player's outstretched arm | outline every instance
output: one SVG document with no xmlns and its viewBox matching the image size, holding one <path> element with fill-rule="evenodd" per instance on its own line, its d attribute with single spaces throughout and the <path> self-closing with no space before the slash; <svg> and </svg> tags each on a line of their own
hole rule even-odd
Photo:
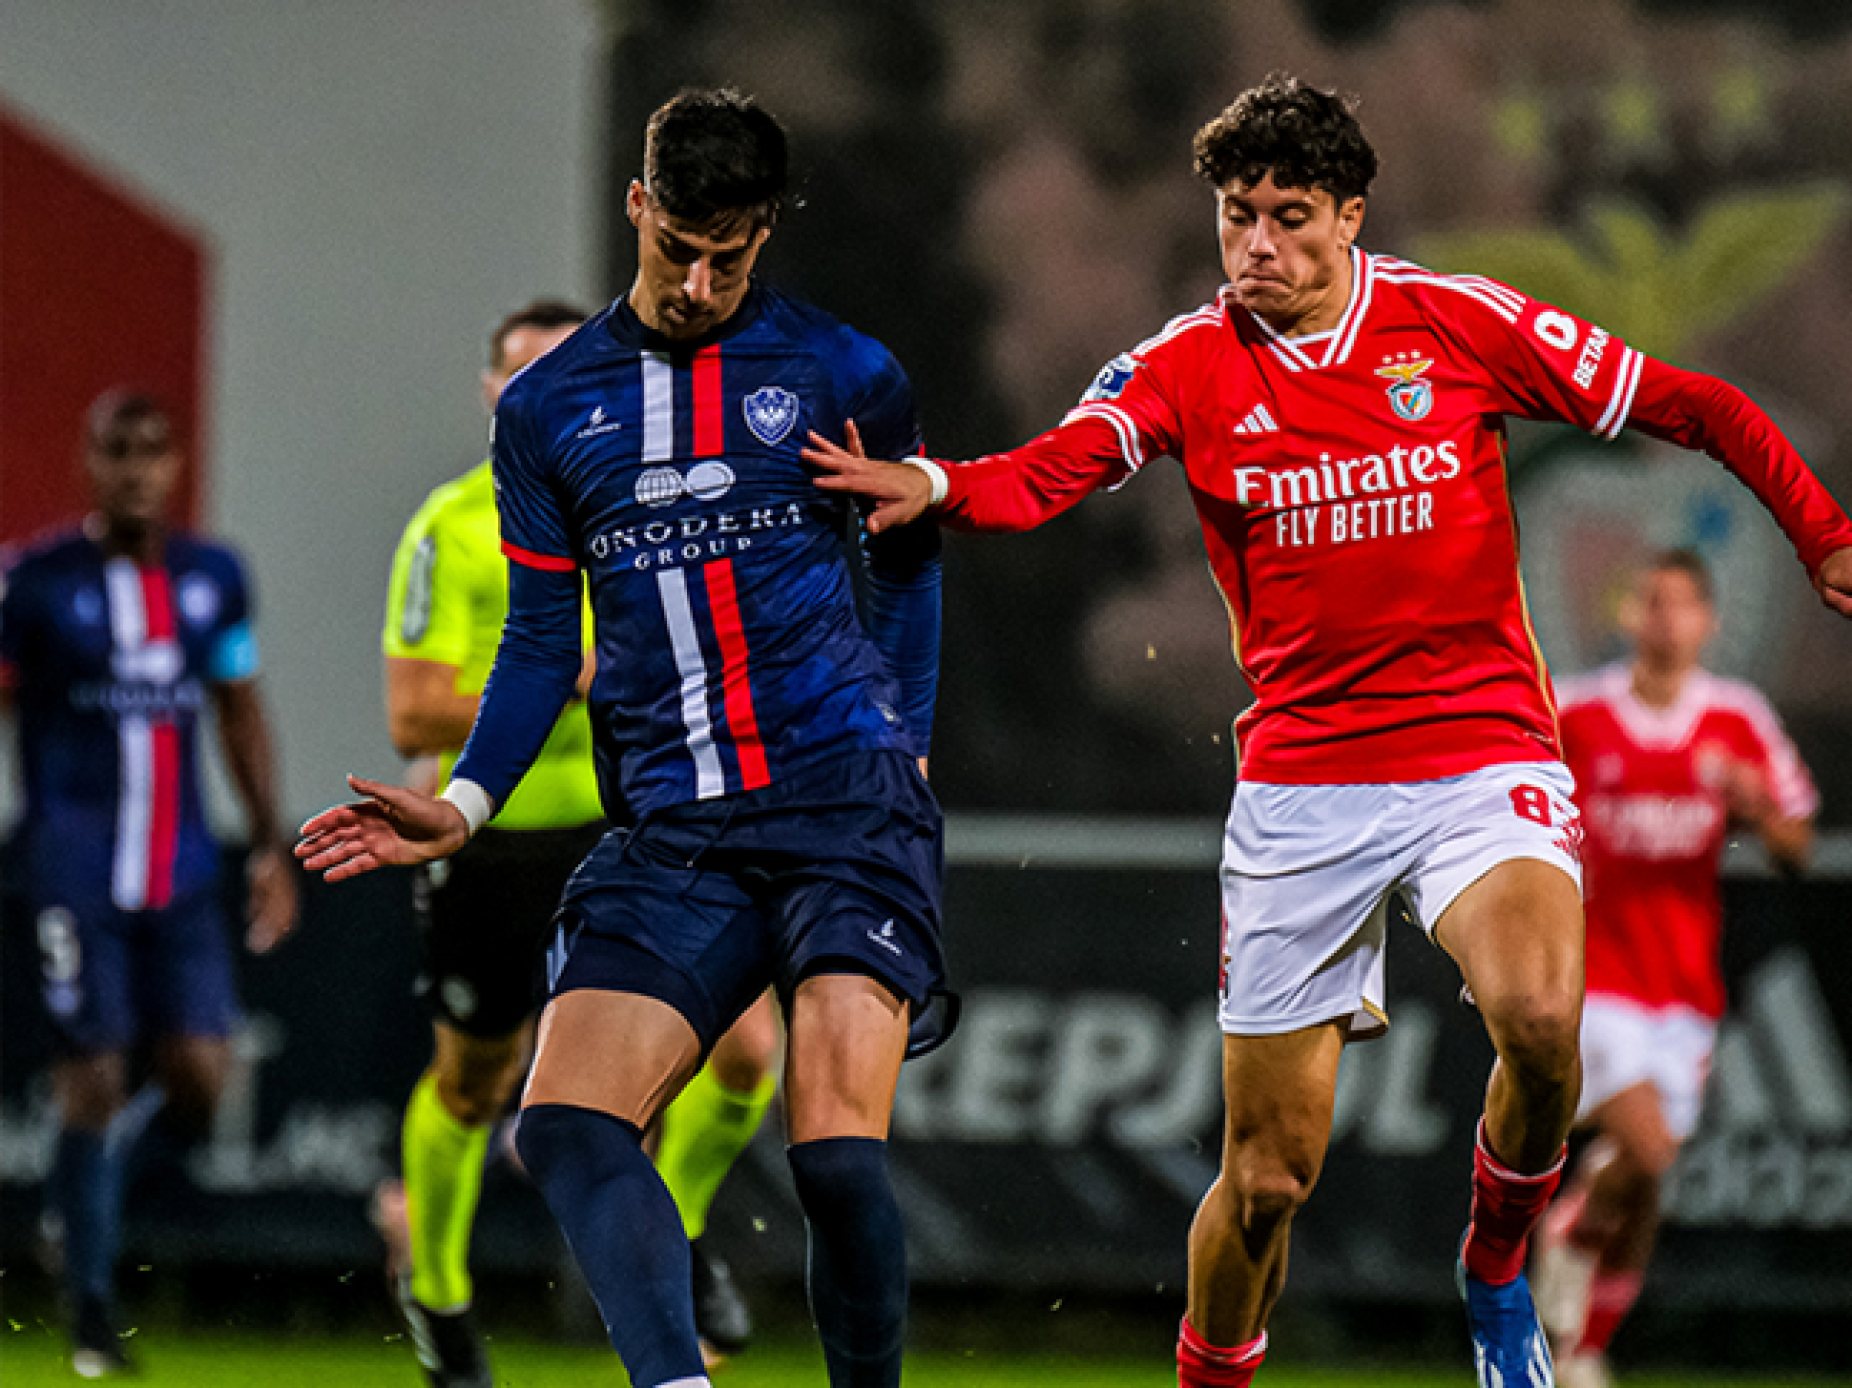
<svg viewBox="0 0 1852 1388">
<path fill-rule="evenodd" d="M 1852 618 L 1852 547 L 1836 549 L 1822 561 L 1814 576 L 1814 586 L 1825 604 L 1840 615 Z"/>
<path fill-rule="evenodd" d="M 812 431 L 802 455 L 807 462 L 823 471 L 814 481 L 820 489 L 847 493 L 874 504 L 864 520 L 868 531 L 874 535 L 916 519 L 932 505 L 932 483 L 925 470 L 912 464 L 868 459 L 857 428 L 852 420 L 845 423 L 846 447 L 840 446 Z"/>
<path fill-rule="evenodd" d="M 412 865 L 446 857 L 460 849 L 471 835 L 464 813 L 452 802 L 405 788 L 349 775 L 347 784 L 363 799 L 322 812 L 303 825 L 295 853 L 309 871 L 323 873 L 329 882 L 339 882 L 388 865 Z"/>
</svg>

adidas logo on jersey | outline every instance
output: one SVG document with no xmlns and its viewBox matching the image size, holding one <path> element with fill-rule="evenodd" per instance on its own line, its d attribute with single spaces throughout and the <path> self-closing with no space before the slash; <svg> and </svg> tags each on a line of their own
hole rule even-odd
<svg viewBox="0 0 1852 1388">
<path fill-rule="evenodd" d="M 1233 431 L 1236 435 L 1254 435 L 1279 432 L 1279 426 L 1264 404 L 1258 404 L 1250 410 L 1240 423 L 1236 425 Z"/>
</svg>

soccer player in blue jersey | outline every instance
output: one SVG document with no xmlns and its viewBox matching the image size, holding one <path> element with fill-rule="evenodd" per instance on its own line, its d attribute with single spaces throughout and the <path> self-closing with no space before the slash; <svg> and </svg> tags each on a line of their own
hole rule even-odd
<svg viewBox="0 0 1852 1388">
<path fill-rule="evenodd" d="M 113 1280 L 125 1167 L 138 1138 L 153 1147 L 202 1136 L 224 1084 L 237 1009 L 231 955 L 219 907 L 218 850 L 206 829 L 196 727 L 209 702 L 251 831 L 249 947 L 267 951 L 293 928 L 297 908 L 294 872 L 280 840 L 275 775 L 244 568 L 231 550 L 167 527 L 166 510 L 183 464 L 168 415 L 148 397 L 114 391 L 90 409 L 85 460 L 97 507 L 81 528 L 30 546 L 0 579 L 0 697 L 16 710 L 25 797 L 22 862 L 42 956 L 42 993 L 58 1047 L 52 1075 L 61 1116 L 57 1148 L 47 1187 L 48 1210 L 60 1223 L 77 1374 L 100 1378 L 128 1368 L 116 1326 Z M 156 1084 L 128 1101 L 128 1056 L 146 1044 Z"/>
<path fill-rule="evenodd" d="M 511 381 L 496 412 L 494 462 L 510 576 L 510 616 L 472 735 L 441 798 L 353 777 L 360 800 L 311 819 L 296 852 L 330 880 L 453 854 L 505 799 L 542 744 L 578 678 L 581 572 L 591 588 L 597 671 L 589 697 L 604 800 L 635 826 L 606 836 L 567 889 L 517 1144 L 586 1273 L 615 1347 L 638 1388 L 706 1385 L 691 1306 L 689 1249 L 672 1201 L 642 1149 L 641 1135 L 732 1021 L 770 984 L 786 1007 L 788 1157 L 810 1228 L 811 1302 L 835 1388 L 898 1384 L 906 1291 L 903 1229 L 887 1172 L 885 1137 L 902 1057 L 942 1033 L 941 816 L 922 776 L 935 692 L 939 622 L 938 536 L 930 524 L 867 540 L 867 616 L 858 613 L 846 545 L 855 512 L 816 489 L 798 451 L 810 427 L 837 438 L 851 419 L 869 445 L 916 451 L 919 435 L 906 376 L 879 344 L 752 278 L 787 184 L 785 135 L 770 114 L 733 92 L 684 92 L 650 118 L 643 179 L 630 184 L 625 208 L 638 234 L 639 270 L 629 294 Z"/>
</svg>

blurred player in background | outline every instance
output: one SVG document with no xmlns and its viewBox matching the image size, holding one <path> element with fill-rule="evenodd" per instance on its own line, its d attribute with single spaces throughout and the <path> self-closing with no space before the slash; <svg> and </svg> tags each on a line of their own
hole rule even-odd
<svg viewBox="0 0 1852 1388">
<path fill-rule="evenodd" d="M 1566 761 L 1575 776 L 1584 826 L 1587 988 L 1581 1035 L 1584 1082 L 1578 1118 L 1597 1134 L 1539 1232 L 1535 1271 L 1540 1314 L 1556 1349 L 1563 1388 L 1599 1388 L 1608 1381 L 1604 1356 L 1610 1338 L 1637 1298 L 1658 1230 L 1661 1181 L 1697 1122 L 1716 1024 L 1726 1005 L 1719 950 L 1723 911 L 1717 875 L 1726 837 L 1733 828 L 1754 832 L 1783 871 L 1800 871 L 1808 859 L 1818 798 L 1805 768 L 1766 701 L 1753 688 L 1705 672 L 1699 661 L 1718 627 L 1710 574 L 1695 551 L 1673 549 L 1656 557 L 1640 574 L 1622 614 L 1633 643 L 1632 660 L 1562 682 L 1559 710 Z"/>
<path fill-rule="evenodd" d="M 434 1388 L 488 1388 L 492 1377 L 474 1315 L 468 1253 L 489 1137 L 526 1065 L 540 993 L 542 956 L 568 877 L 609 828 L 600 803 L 589 716 L 581 693 L 591 674 L 589 658 L 578 697 L 569 703 L 531 766 L 491 822 L 460 853 L 420 870 L 416 898 L 425 957 L 417 987 L 434 1020 L 434 1058 L 408 1101 L 402 1132 L 403 1192 L 393 1182 L 376 1196 L 376 1212 L 393 1254 L 394 1289 L 420 1359 Z M 389 728 L 395 745 L 407 757 L 432 759 L 435 777 L 448 776 L 475 720 L 507 611 L 508 579 L 500 544 L 492 465 L 487 461 L 429 496 L 405 530 L 395 554 L 383 643 Z M 750 1319 L 724 1264 L 699 1245 L 708 1207 L 724 1175 L 756 1131 L 776 1086 L 769 1066 L 778 1036 L 768 996 L 717 1044 L 713 1057 L 664 1117 L 657 1162 L 696 1250 L 697 1323 L 705 1340 L 722 1352 L 741 1349 L 750 1333 Z M 491 413 L 512 375 L 571 336 L 588 315 L 571 304 L 540 300 L 507 317 L 491 335 L 481 395 Z"/>
<path fill-rule="evenodd" d="M 1236 721 L 1240 771 L 1224 848 L 1221 1013 L 1227 1119 L 1222 1168 L 1191 1229 L 1189 1301 L 1177 1351 L 1182 1384 L 1240 1388 L 1260 1366 L 1268 1314 L 1284 1283 L 1291 1221 L 1323 1165 L 1343 1044 L 1385 1029 L 1382 950 L 1391 891 L 1460 966 L 1498 1051 L 1475 1149 L 1472 1216 L 1458 1267 L 1481 1384 L 1548 1388 L 1551 1365 L 1523 1272 L 1528 1235 L 1556 1188 L 1578 1092 L 1583 953 L 1577 827 L 1549 683 L 1525 614 L 1505 471 L 1504 415 L 1563 420 L 1608 437 L 1628 425 L 1717 455 L 1774 511 L 1830 606 L 1852 616 L 1852 525 L 1760 409 L 1729 385 L 1652 361 L 1598 328 L 1484 278 L 1441 275 L 1355 246 L 1377 158 L 1344 101 L 1287 78 L 1274 78 L 1242 97 L 1196 134 L 1196 168 L 1215 189 L 1226 290 L 1108 365 L 1060 427 L 1018 449 L 965 464 L 881 463 L 819 439 L 805 455 L 833 473 L 818 484 L 872 499 L 871 530 L 936 511 L 953 527 L 1001 531 L 1028 529 L 1167 453 L 1182 460 L 1255 704 Z"/>
<path fill-rule="evenodd" d="M 311 819 L 297 853 L 331 879 L 456 853 L 508 798 L 568 702 L 580 673 L 581 569 L 589 578 L 597 661 L 589 702 L 604 805 L 635 824 L 607 835 L 568 886 L 517 1148 L 566 1234 L 636 1388 L 707 1385 L 693 1314 L 689 1249 L 673 1200 L 643 1151 L 643 1133 L 736 1018 L 775 984 L 787 1019 L 785 1099 L 792 1176 L 809 1225 L 811 1301 L 834 1388 L 891 1388 L 899 1383 L 906 1304 L 905 1239 L 887 1168 L 886 1137 L 896 1083 L 916 1020 L 922 1046 L 942 1033 L 941 814 L 922 776 L 936 691 L 940 601 L 938 530 L 930 522 L 869 540 L 866 618 L 857 609 L 847 548 L 858 539 L 853 506 L 817 492 L 799 452 L 808 427 L 838 430 L 846 417 L 886 450 L 916 451 L 920 438 L 907 377 L 881 345 L 752 277 L 788 182 L 785 132 L 765 110 L 732 92 L 688 92 L 657 110 L 647 126 L 644 178 L 630 183 L 625 208 L 638 236 L 638 273 L 629 294 L 510 382 L 495 415 L 494 469 L 509 576 L 509 616 L 470 739 L 441 798 L 355 778 L 362 801 Z"/>
<path fill-rule="evenodd" d="M 146 395 L 114 391 L 94 402 L 87 419 L 84 460 L 96 507 L 80 529 L 36 543 L 6 569 L 0 605 L 0 688 L 16 712 L 24 790 L 22 862 L 42 956 L 42 993 L 58 1047 L 53 1077 L 61 1124 L 46 1196 L 64 1261 L 77 1374 L 94 1379 L 126 1370 L 112 1283 L 130 1157 L 138 1169 L 204 1135 L 224 1084 L 238 1008 L 219 879 L 220 850 L 207 831 L 197 727 L 209 702 L 249 829 L 247 946 L 265 952 L 290 933 L 298 914 L 295 872 L 279 836 L 276 775 L 244 566 L 228 548 L 170 528 L 166 512 L 184 464 L 168 412 Z M 144 1059 L 152 1079 L 130 1099 L 132 1079 Z"/>
</svg>

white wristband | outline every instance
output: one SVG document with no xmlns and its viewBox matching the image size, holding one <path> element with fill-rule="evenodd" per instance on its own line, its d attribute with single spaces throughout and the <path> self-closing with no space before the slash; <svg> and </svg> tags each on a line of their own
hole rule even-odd
<svg viewBox="0 0 1852 1388">
<path fill-rule="evenodd" d="M 934 461 L 923 457 L 912 457 L 900 461 L 922 471 L 927 475 L 930 485 L 929 505 L 935 507 L 943 504 L 949 492 L 949 478 L 945 469 Z"/>
<path fill-rule="evenodd" d="M 480 785 L 467 779 L 452 779 L 439 797 L 453 804 L 464 816 L 471 837 L 493 817 L 495 807 L 491 799 Z"/>
</svg>

